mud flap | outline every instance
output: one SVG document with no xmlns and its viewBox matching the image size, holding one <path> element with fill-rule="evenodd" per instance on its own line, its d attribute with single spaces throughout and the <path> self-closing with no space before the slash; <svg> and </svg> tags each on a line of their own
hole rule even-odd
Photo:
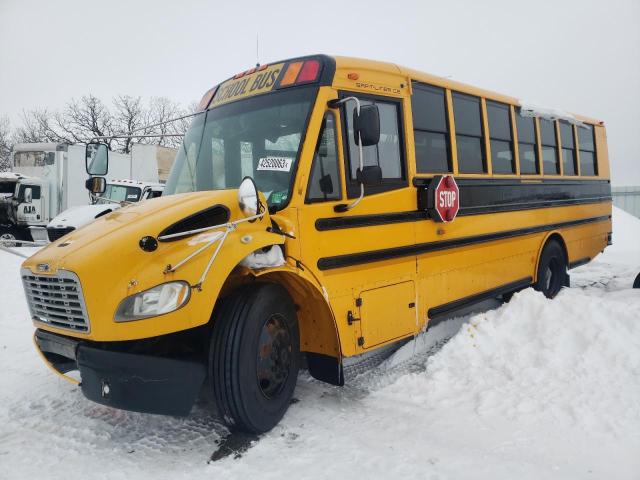
<svg viewBox="0 0 640 480">
<path fill-rule="evenodd" d="M 344 375 L 342 362 L 340 362 L 338 358 L 311 352 L 306 352 L 306 357 L 309 373 L 316 379 L 333 385 L 340 386 L 344 386 Z"/>
</svg>

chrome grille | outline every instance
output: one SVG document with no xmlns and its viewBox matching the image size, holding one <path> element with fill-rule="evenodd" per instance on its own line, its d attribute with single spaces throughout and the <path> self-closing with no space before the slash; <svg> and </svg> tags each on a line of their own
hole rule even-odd
<svg viewBox="0 0 640 480">
<path fill-rule="evenodd" d="M 61 270 L 52 275 L 40 275 L 34 274 L 28 269 L 22 269 L 22 279 L 29 308 L 34 321 L 57 327 L 79 332 L 88 333 L 90 326 L 79 278 L 72 272 Z"/>
</svg>

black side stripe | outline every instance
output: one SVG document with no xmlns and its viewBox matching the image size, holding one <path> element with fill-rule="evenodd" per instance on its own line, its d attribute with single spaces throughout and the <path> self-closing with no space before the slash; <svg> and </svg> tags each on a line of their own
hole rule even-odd
<svg viewBox="0 0 640 480">
<path fill-rule="evenodd" d="M 351 228 L 373 226 L 399 223 L 410 222 L 427 219 L 428 215 L 426 211 L 409 211 L 383 214 L 373 214 L 344 217 L 321 218 L 315 221 L 315 226 L 318 231 L 324 231 Z"/>
<path fill-rule="evenodd" d="M 321 270 L 327 270 L 392 259 L 472 245 L 521 236 L 591 223 L 609 220 L 609 215 L 556 223 L 492 233 L 441 241 L 428 242 L 385 249 L 320 258 L 317 263 L 317 267 Z"/>
<path fill-rule="evenodd" d="M 500 205 L 492 205 L 465 207 L 461 208 L 458 215 L 463 216 L 492 213 L 547 208 L 559 207 L 582 204 L 600 203 L 613 201 L 611 196 L 597 196 L 577 199 L 571 199 L 548 201 L 533 201 L 518 203 L 512 203 Z"/>
<path fill-rule="evenodd" d="M 528 277 L 476 294 L 441 305 L 429 309 L 427 314 L 429 318 L 437 318 L 428 322 L 428 328 L 433 327 L 442 320 L 442 316 L 451 312 L 481 301 L 496 297 L 503 294 L 516 291 L 528 287 L 533 281 L 533 277 Z"/>
<path fill-rule="evenodd" d="M 373 214 L 342 217 L 320 218 L 314 223 L 317 231 L 328 231 L 342 229 L 384 225 L 424 220 L 430 218 L 425 210 L 410 211 L 381 214 Z M 571 205 L 599 203 L 611 201 L 611 196 L 602 196 L 579 199 L 573 199 L 550 201 L 535 201 L 502 205 L 462 207 L 457 215 L 462 216 L 504 212 L 567 206 Z"/>
</svg>

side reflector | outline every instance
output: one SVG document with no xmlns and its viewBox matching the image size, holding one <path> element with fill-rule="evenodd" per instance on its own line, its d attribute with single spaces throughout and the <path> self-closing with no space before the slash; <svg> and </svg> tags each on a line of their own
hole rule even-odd
<svg viewBox="0 0 640 480">
<path fill-rule="evenodd" d="M 347 75 L 348 79 L 353 80 L 358 80 L 359 76 L 359 74 L 354 72 L 352 72 Z"/>
<path fill-rule="evenodd" d="M 280 86 L 286 86 L 294 84 L 303 65 L 303 62 L 295 62 L 288 65 L 287 69 L 283 77 L 280 82 Z"/>
<path fill-rule="evenodd" d="M 305 82 L 316 81 L 320 67 L 320 64 L 318 60 L 307 60 L 304 64 L 297 79 L 296 83 Z"/>
</svg>

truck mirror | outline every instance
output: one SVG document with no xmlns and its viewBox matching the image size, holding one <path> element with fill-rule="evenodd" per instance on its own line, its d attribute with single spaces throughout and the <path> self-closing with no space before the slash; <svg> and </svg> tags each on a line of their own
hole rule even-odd
<svg viewBox="0 0 640 480">
<path fill-rule="evenodd" d="M 28 187 L 26 187 L 24 191 L 24 203 L 31 204 L 33 199 L 32 188 Z"/>
<path fill-rule="evenodd" d="M 55 157 L 56 153 L 54 152 L 47 152 L 46 155 L 45 161 L 46 165 L 51 165 L 55 164 Z"/>
<path fill-rule="evenodd" d="M 357 145 L 361 142 L 362 146 L 378 145 L 380 137 L 380 126 L 379 113 L 377 105 L 363 105 L 360 108 L 359 116 L 357 109 L 354 109 L 353 119 L 354 131 L 354 140 Z"/>
<path fill-rule="evenodd" d="M 103 143 L 94 142 L 87 144 L 85 152 L 86 170 L 89 175 L 102 176 L 107 175 L 108 171 L 108 163 L 109 161 L 108 156 L 109 150 L 107 145 Z"/>
<path fill-rule="evenodd" d="M 104 193 L 106 189 L 106 179 L 103 177 L 91 177 L 86 180 L 85 185 L 86 189 L 90 191 L 92 194 L 96 195 Z"/>
</svg>

